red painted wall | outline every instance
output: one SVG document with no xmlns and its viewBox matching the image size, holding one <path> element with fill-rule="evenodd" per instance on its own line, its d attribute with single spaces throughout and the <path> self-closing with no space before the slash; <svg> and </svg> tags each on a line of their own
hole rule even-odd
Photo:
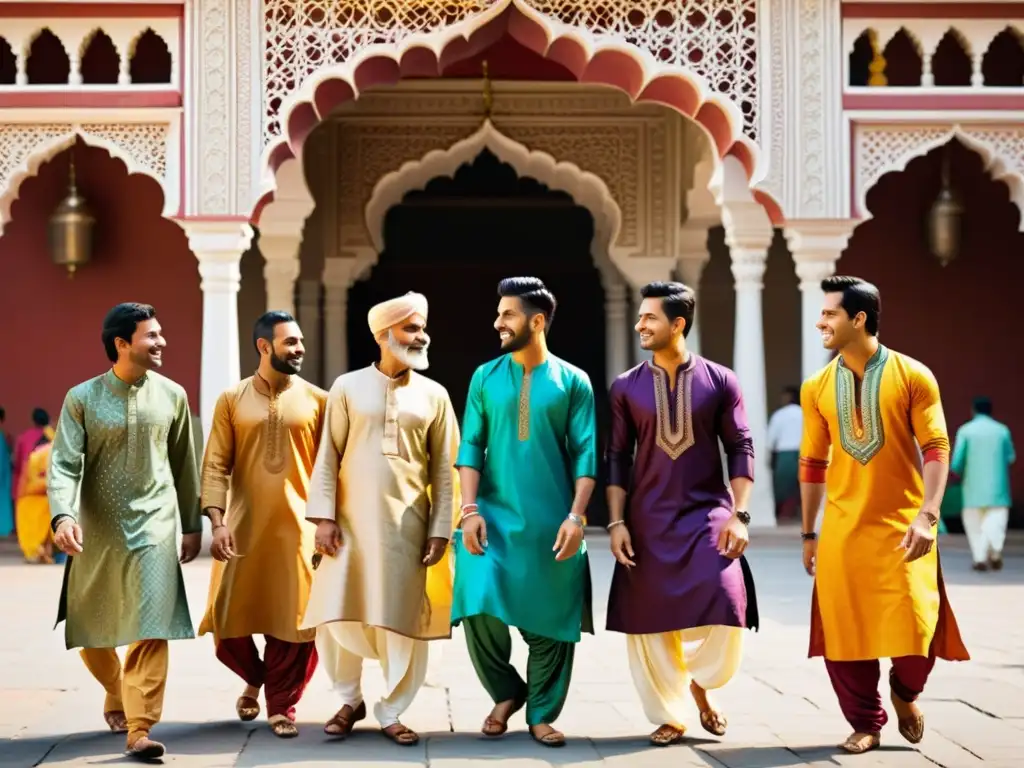
<svg viewBox="0 0 1024 768">
<path fill-rule="evenodd" d="M 965 206 L 961 254 L 945 268 L 927 250 L 925 223 L 941 184 L 942 149 L 912 161 L 904 172 L 885 175 L 868 196 L 866 204 L 875 217 L 856 229 L 837 271 L 869 279 L 879 287 L 883 301 L 879 336 L 886 345 L 927 363 L 938 379 L 951 436 L 970 416 L 971 401 L 977 394 L 992 397 L 995 417 L 1010 426 L 1021 457 L 1011 473 L 1016 504 L 1024 504 L 1024 401 L 1019 394 L 1024 368 L 1017 331 L 1024 274 L 1024 235 L 1017 231 L 1021 213 L 1009 199 L 1008 187 L 985 174 L 981 157 L 954 141 L 950 158 L 951 180 Z"/>
<path fill-rule="evenodd" d="M 125 165 L 102 150 L 79 143 L 74 150 L 78 187 L 96 215 L 93 260 L 71 279 L 50 261 L 47 238 L 47 220 L 66 193 L 70 155 L 67 150 L 42 166 L 37 174 L 23 183 L 0 242 L 0 306 L 3 310 L 8 347 L 0 381 L 0 404 L 7 409 L 7 430 L 15 434 L 28 426 L 32 407 L 46 407 L 55 421 L 68 387 L 104 371 L 108 365 L 100 338 L 103 315 L 120 301 L 139 301 L 155 305 L 168 342 L 163 373 L 185 386 L 194 413 L 198 407 L 202 311 L 197 264 L 180 226 L 162 217 L 163 196 L 158 184 L 147 176 L 128 176 Z"/>
</svg>

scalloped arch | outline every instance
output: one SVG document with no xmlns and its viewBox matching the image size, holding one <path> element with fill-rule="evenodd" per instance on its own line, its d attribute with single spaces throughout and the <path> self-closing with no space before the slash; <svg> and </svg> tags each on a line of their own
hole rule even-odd
<svg viewBox="0 0 1024 768">
<path fill-rule="evenodd" d="M 1019 231 L 1024 232 L 1024 177 L 1020 169 L 1012 168 L 1002 157 L 998 149 L 980 137 L 972 133 L 971 129 L 960 126 L 952 126 L 941 134 L 933 134 L 864 180 L 856 198 L 857 212 L 862 223 L 874 217 L 867 205 L 867 195 L 887 174 L 903 172 L 911 161 L 945 145 L 954 138 L 958 139 L 980 156 L 984 163 L 984 170 L 995 180 L 1004 183 L 1009 189 L 1011 201 L 1016 205 L 1021 213 Z"/>
<path fill-rule="evenodd" d="M 571 194 L 576 203 L 588 209 L 594 218 L 595 229 L 591 252 L 599 259 L 605 254 L 616 256 L 615 241 L 620 231 L 622 214 L 608 187 L 600 177 L 572 163 L 557 160 L 548 153 L 530 149 L 501 132 L 487 119 L 476 132 L 445 149 L 433 149 L 418 160 L 408 161 L 399 168 L 384 175 L 375 186 L 364 210 L 366 226 L 375 250 L 379 254 L 384 248 L 384 222 L 387 212 L 402 201 L 408 192 L 424 188 L 433 178 L 453 176 L 462 164 L 471 162 L 485 149 L 490 151 L 500 160 L 512 166 L 520 176 L 533 178 L 551 188 Z"/>
<path fill-rule="evenodd" d="M 620 41 L 598 40 L 592 34 L 563 23 L 531 8 L 524 0 L 498 0 L 489 9 L 462 22 L 428 34 L 411 35 L 400 43 L 369 46 L 344 63 L 327 65 L 305 81 L 279 109 L 283 135 L 266 147 L 263 154 L 263 184 L 257 208 L 273 196 L 276 169 L 288 158 L 301 156 L 303 144 L 314 128 L 338 106 L 357 97 L 369 87 L 394 84 L 404 77 L 438 77 L 449 64 L 476 55 L 507 34 L 532 51 L 567 68 L 579 82 L 608 85 L 624 92 L 633 100 L 654 102 L 673 109 L 696 122 L 707 133 L 719 159 L 731 155 L 741 163 L 758 200 L 771 200 L 766 207 L 776 224 L 782 224 L 779 205 L 755 185 L 765 176 L 758 146 L 743 134 L 743 118 L 738 106 L 709 87 L 705 80 L 688 68 L 663 65 L 648 52 Z"/>
<path fill-rule="evenodd" d="M 6 188 L 0 198 L 0 237 L 10 219 L 11 208 L 20 195 L 20 189 L 25 180 L 36 175 L 41 165 L 71 146 L 80 138 L 88 145 L 104 149 L 113 158 L 123 163 L 130 175 L 141 175 L 153 179 L 160 187 L 164 200 L 162 213 L 166 217 L 172 217 L 176 212 L 177 205 L 164 187 L 164 179 L 158 177 L 150 170 L 139 165 L 134 159 L 115 144 L 104 139 L 76 129 L 39 143 L 25 159 L 13 168 L 7 180 Z"/>
<path fill-rule="evenodd" d="M 101 26 L 95 26 L 80 40 L 78 47 L 78 53 L 79 59 L 84 58 L 86 52 L 98 34 L 102 33 L 110 40 L 115 50 L 119 55 L 123 55 L 117 43 L 109 33 Z"/>
</svg>

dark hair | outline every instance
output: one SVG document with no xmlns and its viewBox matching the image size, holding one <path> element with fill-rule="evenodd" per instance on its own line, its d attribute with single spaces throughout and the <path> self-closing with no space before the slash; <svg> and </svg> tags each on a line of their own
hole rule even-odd
<svg viewBox="0 0 1024 768">
<path fill-rule="evenodd" d="M 34 425 L 38 427 L 46 427 L 50 422 L 50 417 L 48 413 L 45 409 L 37 407 L 38 408 L 33 409 L 31 417 Z"/>
<path fill-rule="evenodd" d="M 787 386 L 783 389 L 783 393 L 789 396 L 794 403 L 800 403 L 800 388 L 795 386 Z"/>
<path fill-rule="evenodd" d="M 516 297 L 520 299 L 528 316 L 543 314 L 545 321 L 545 327 L 548 332 L 552 324 L 557 306 L 557 299 L 539 278 L 531 277 L 512 277 L 500 280 L 497 290 L 499 297 Z"/>
<path fill-rule="evenodd" d="M 0 406 L 0 423 L 4 422 L 6 418 L 6 412 L 4 408 Z"/>
<path fill-rule="evenodd" d="M 990 398 L 983 396 L 979 396 L 974 398 L 972 405 L 973 411 L 978 414 L 990 416 L 992 413 L 992 404 Z"/>
<path fill-rule="evenodd" d="M 111 362 L 116 362 L 118 357 L 115 339 L 122 338 L 130 344 L 138 323 L 156 318 L 156 311 L 152 305 L 130 302 L 118 304 L 109 311 L 103 320 L 102 339 L 106 355 Z"/>
<path fill-rule="evenodd" d="M 253 335 L 253 343 L 258 352 L 259 350 L 257 341 L 261 339 L 273 343 L 275 327 L 279 324 L 284 323 L 294 322 L 295 318 L 290 313 L 278 310 L 266 312 L 258 318 L 254 326 Z"/>
<path fill-rule="evenodd" d="M 695 313 L 696 296 L 693 290 L 681 282 L 657 281 L 646 284 L 640 291 L 642 299 L 653 298 L 661 298 L 663 311 L 671 322 L 678 318 L 682 318 L 685 322 L 683 333 L 684 338 L 688 336 L 692 326 Z"/>
<path fill-rule="evenodd" d="M 842 293 L 841 306 L 851 319 L 861 312 L 866 314 L 865 329 L 868 335 L 873 336 L 878 334 L 881 309 L 880 293 L 876 286 L 857 277 L 836 275 L 825 279 L 821 282 L 821 288 L 824 293 Z"/>
</svg>

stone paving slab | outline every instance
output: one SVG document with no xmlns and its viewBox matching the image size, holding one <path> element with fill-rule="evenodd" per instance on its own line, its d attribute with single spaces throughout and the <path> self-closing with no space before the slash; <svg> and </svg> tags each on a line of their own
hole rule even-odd
<svg viewBox="0 0 1024 768">
<path fill-rule="evenodd" d="M 522 712 L 512 718 L 509 735 L 498 741 L 486 740 L 477 732 L 491 705 L 471 667 L 460 630 L 449 642 L 433 644 L 429 679 L 403 720 L 422 734 L 420 745 L 406 749 L 392 744 L 367 720 L 344 742 L 329 740 L 320 728 L 338 706 L 323 672 L 319 670 L 299 708 L 301 737 L 284 742 L 273 737 L 263 723 L 238 724 L 233 708 L 241 683 L 213 658 L 211 638 L 171 643 L 171 666 L 163 721 L 155 735 L 169 745 L 168 765 L 196 768 L 321 767 L 330 762 L 382 768 L 428 765 L 432 768 L 476 768 L 494 763 L 509 768 L 555 766 L 786 768 L 793 766 L 990 766 L 1024 768 L 1024 539 L 1015 535 L 1004 571 L 995 575 L 971 573 L 962 536 L 942 541 L 944 571 L 951 599 L 973 660 L 965 664 L 938 663 L 923 701 L 929 732 L 918 750 L 904 743 L 892 724 L 883 732 L 884 749 L 860 757 L 841 754 L 833 747 L 848 734 L 820 660 L 806 659 L 810 579 L 802 572 L 795 532 L 756 535 L 750 558 L 757 582 L 763 629 L 748 635 L 743 670 L 716 698 L 731 721 L 728 734 L 720 740 L 703 732 L 696 720 L 685 744 L 667 749 L 653 748 L 645 738 L 654 726 L 646 722 L 630 680 L 622 636 L 601 631 L 579 643 L 570 698 L 558 723 L 570 740 L 564 749 L 547 749 L 529 739 Z M 51 630 L 62 576 L 59 568 L 21 565 L 15 557 L 0 556 L 0 767 L 122 765 L 123 737 L 103 732 L 102 693 L 74 653 L 64 650 L 62 632 Z M 604 535 L 589 533 L 598 626 L 602 626 L 612 563 Z M 196 622 L 204 608 L 210 560 L 202 559 L 184 568 L 191 610 Z M 381 694 L 379 666 L 366 663 L 363 693 L 370 703 Z M 517 638 L 514 660 L 522 668 L 526 648 Z"/>
</svg>

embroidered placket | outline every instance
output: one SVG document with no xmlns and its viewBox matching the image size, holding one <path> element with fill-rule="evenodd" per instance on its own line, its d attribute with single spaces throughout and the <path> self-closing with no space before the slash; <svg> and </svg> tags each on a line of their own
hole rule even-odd
<svg viewBox="0 0 1024 768">
<path fill-rule="evenodd" d="M 518 437 L 519 441 L 525 441 L 529 439 L 530 429 L 529 430 L 530 414 L 530 396 L 532 376 L 532 372 L 524 370 L 519 401 L 518 412 Z"/>
<path fill-rule="evenodd" d="M 667 372 L 655 366 L 650 366 L 653 373 L 657 424 L 656 435 L 656 445 L 674 461 L 694 445 L 695 441 L 692 426 L 691 392 L 692 386 L 692 369 L 682 371 L 681 380 L 677 384 L 674 405 L 670 402 Z"/>
<path fill-rule="evenodd" d="M 269 396 L 268 415 L 265 427 L 264 456 L 263 462 L 265 470 L 275 475 L 285 468 L 285 457 L 283 445 L 283 429 L 280 399 L 280 394 L 271 391 Z"/>
<path fill-rule="evenodd" d="M 394 380 L 389 380 L 386 388 L 385 399 L 385 418 L 382 442 L 382 451 L 384 455 L 395 456 L 400 455 L 399 448 L 398 433 L 399 425 L 398 421 L 399 405 L 396 386 Z"/>
<path fill-rule="evenodd" d="M 885 436 L 882 418 L 880 396 L 881 383 L 889 351 L 880 344 L 879 349 L 866 367 L 860 387 L 860 408 L 858 413 L 856 394 L 857 385 L 853 372 L 840 361 L 836 369 L 836 399 L 841 447 L 846 453 L 863 465 L 869 462 L 884 446 Z"/>
</svg>

